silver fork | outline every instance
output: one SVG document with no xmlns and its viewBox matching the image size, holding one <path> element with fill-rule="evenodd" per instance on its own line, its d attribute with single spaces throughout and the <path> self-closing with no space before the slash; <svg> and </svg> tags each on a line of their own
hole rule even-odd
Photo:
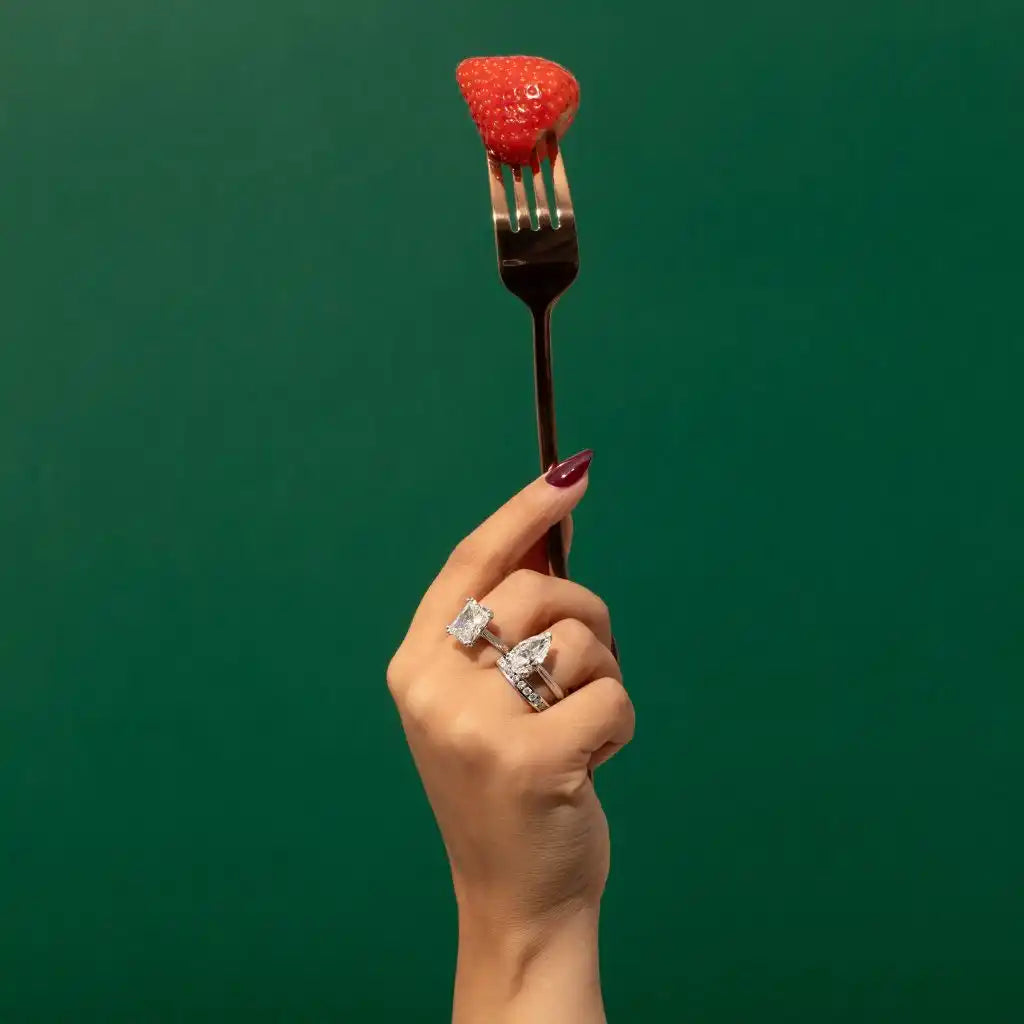
<svg viewBox="0 0 1024 1024">
<path fill-rule="evenodd" d="M 510 214 L 500 162 L 488 153 L 489 181 L 499 274 L 506 288 L 527 305 L 532 317 L 533 327 L 536 404 L 541 470 L 545 471 L 558 461 L 551 356 L 550 321 L 552 308 L 577 277 L 579 266 L 578 244 L 574 213 L 563 159 L 555 136 L 551 133 L 537 145 L 537 171 L 532 174 L 536 206 L 537 227 L 533 229 L 522 167 L 513 167 L 514 220 Z M 566 554 L 561 526 L 554 526 L 547 535 L 547 553 L 551 574 L 567 578 Z M 545 159 L 550 159 L 555 203 L 556 219 L 552 218 L 543 176 L 539 169 Z"/>
</svg>

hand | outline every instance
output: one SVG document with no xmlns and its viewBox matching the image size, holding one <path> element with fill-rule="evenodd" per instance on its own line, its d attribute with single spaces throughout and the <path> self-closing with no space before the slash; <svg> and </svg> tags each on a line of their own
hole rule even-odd
<svg viewBox="0 0 1024 1024">
<path fill-rule="evenodd" d="M 455 1021 L 556 1020 L 563 1022 L 604 1020 L 597 977 L 597 914 L 609 867 L 608 825 L 593 786 L 591 772 L 633 737 L 634 716 L 611 645 L 609 616 L 603 601 L 582 586 L 535 571 L 548 528 L 568 517 L 587 489 L 587 452 L 527 486 L 459 544 L 423 598 L 406 637 L 389 666 L 388 679 L 415 760 L 447 847 L 459 910 L 460 944 L 455 1007 Z M 509 645 L 549 629 L 554 640 L 545 666 L 567 697 L 538 715 L 496 669 L 498 652 L 482 638 L 473 648 L 464 648 L 444 630 L 471 595 L 495 613 L 489 629 Z"/>
</svg>

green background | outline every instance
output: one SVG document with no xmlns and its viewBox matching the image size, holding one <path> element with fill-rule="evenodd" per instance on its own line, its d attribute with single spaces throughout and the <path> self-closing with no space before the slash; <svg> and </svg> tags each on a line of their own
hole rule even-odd
<svg viewBox="0 0 1024 1024">
<path fill-rule="evenodd" d="M 591 492 L 578 514 L 574 574 L 609 600 L 639 721 L 636 743 L 597 775 L 613 828 L 614 869 L 604 911 L 603 970 L 611 1020 L 690 1022 L 1019 1022 L 1024 991 L 1024 837 L 1021 823 L 1024 552 L 1021 137 L 1023 10 L 1018 0 L 496 4 L 232 0 L 5 0 L 0 22 L 0 1021 L 444 1021 L 448 1012 L 455 923 L 443 853 L 384 686 L 384 669 L 421 591 L 456 539 L 536 472 L 527 312 L 497 282 L 481 149 L 453 81 L 454 64 L 465 55 L 531 51 L 565 62 L 582 81 L 583 108 L 565 148 L 580 228 L 583 269 L 554 323 L 562 450 L 596 449 Z"/>
</svg>

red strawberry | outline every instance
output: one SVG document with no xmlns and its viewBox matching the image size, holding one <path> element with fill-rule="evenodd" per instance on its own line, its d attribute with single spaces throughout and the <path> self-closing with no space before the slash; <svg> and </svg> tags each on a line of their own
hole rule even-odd
<svg viewBox="0 0 1024 1024">
<path fill-rule="evenodd" d="M 571 124 L 579 105 L 579 86 L 572 74 L 558 64 L 541 58 L 525 56 L 467 58 L 456 69 L 457 81 L 486 147 L 502 162 L 513 165 L 531 165 L 533 149 L 545 133 L 552 131 L 560 138 Z"/>
</svg>

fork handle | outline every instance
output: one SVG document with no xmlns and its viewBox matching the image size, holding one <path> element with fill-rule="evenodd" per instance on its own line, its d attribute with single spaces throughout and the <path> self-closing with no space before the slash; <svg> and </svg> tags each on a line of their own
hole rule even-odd
<svg viewBox="0 0 1024 1024">
<path fill-rule="evenodd" d="M 558 462 L 550 334 L 551 305 L 541 308 L 532 308 L 536 405 L 541 471 L 545 472 Z M 547 557 L 550 575 L 568 578 L 567 560 L 562 525 L 558 523 L 548 531 L 546 541 Z"/>
</svg>

